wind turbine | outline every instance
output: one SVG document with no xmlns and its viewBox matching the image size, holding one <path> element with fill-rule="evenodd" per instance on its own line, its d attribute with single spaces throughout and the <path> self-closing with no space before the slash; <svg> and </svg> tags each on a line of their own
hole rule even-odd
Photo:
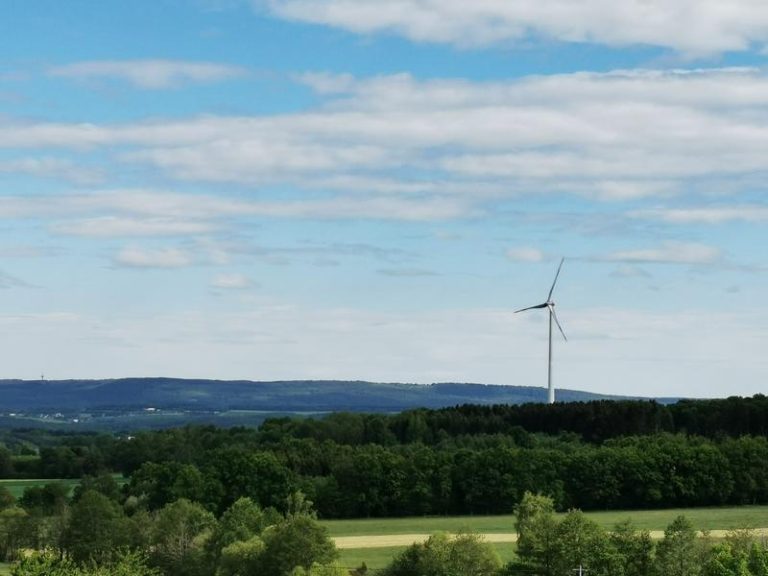
<svg viewBox="0 0 768 576">
<path fill-rule="evenodd" d="M 548 357 L 548 403 L 553 404 L 555 400 L 555 395 L 552 380 L 552 344 L 553 320 L 566 342 L 567 338 L 557 318 L 555 311 L 555 302 L 551 299 L 565 258 L 562 258 L 557 270 L 555 277 L 545 302 L 541 304 L 524 308 L 514 312 L 517 313 L 529 310 L 547 308 L 549 312 L 549 334 Z"/>
</svg>

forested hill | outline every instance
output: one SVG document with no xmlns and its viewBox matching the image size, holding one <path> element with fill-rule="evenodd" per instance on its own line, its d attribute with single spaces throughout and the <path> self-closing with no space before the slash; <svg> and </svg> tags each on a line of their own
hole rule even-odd
<svg viewBox="0 0 768 576">
<path fill-rule="evenodd" d="M 278 381 L 270 382 L 159 378 L 126 378 L 103 380 L 0 380 L 0 411 L 47 411 L 64 412 L 106 410 L 129 410 L 149 408 L 202 411 L 239 410 L 255 410 L 267 412 L 317 412 L 340 411 L 365 412 L 397 412 L 418 407 L 438 408 L 463 404 L 516 404 L 546 401 L 546 390 L 537 387 L 505 386 L 459 383 L 439 383 L 427 385 L 354 381 Z M 567 402 L 607 399 L 611 396 L 568 390 L 558 390 L 558 399 Z"/>
</svg>

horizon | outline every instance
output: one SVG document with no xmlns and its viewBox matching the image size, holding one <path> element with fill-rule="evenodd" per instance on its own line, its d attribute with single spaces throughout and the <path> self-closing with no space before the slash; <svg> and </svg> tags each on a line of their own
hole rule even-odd
<svg viewBox="0 0 768 576">
<path fill-rule="evenodd" d="M 542 0 L 536 6 L 492 0 L 479 7 L 462 3 L 406 0 L 386 11 L 370 0 L 176 0 L 138 4 L 46 1 L 13 4 L 0 25 L 5 50 L 0 77 L 0 277 L 3 379 L 113 379 L 136 372 L 222 380 L 338 380 L 384 382 L 472 382 L 547 388 L 547 314 L 513 312 L 544 300 L 561 257 L 566 258 L 553 299 L 568 342 L 554 340 L 554 388 L 623 396 L 708 398 L 760 394 L 768 383 L 768 363 L 763 354 L 768 331 L 766 202 L 768 59 L 768 10 L 735 0 L 725 15 L 714 5 L 677 0 L 624 11 L 589 1 Z"/>
</svg>

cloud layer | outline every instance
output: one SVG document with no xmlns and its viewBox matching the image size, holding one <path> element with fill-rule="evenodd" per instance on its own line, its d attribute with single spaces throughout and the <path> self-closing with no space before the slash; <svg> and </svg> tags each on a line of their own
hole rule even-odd
<svg viewBox="0 0 768 576">
<path fill-rule="evenodd" d="M 212 63 L 165 60 L 133 60 L 117 61 L 101 60 L 80 62 L 54 67 L 49 70 L 50 76 L 82 80 L 105 79 L 120 80 L 144 89 L 166 89 L 189 83 L 210 83 L 235 78 L 246 74 L 246 70 L 242 67 Z"/>
<path fill-rule="evenodd" d="M 360 79 L 311 74 L 301 79 L 316 91 L 322 103 L 304 112 L 265 116 L 227 117 L 216 116 L 124 124 L 0 123 L 0 147 L 72 151 L 83 157 L 111 150 L 114 170 L 146 165 L 177 181 L 256 185 L 284 184 L 312 191 L 365 195 L 354 201 L 323 197 L 328 216 L 361 217 L 376 212 L 420 219 L 434 214 L 446 218 L 471 215 L 471 203 L 530 194 L 568 194 L 606 200 L 705 194 L 716 188 L 721 195 L 754 188 L 768 170 L 768 118 L 763 107 L 768 95 L 768 76 L 756 69 L 715 69 L 692 71 L 621 71 L 603 74 L 581 73 L 481 83 L 458 80 L 417 80 L 407 74 Z M 262 212 L 320 215 L 323 209 L 303 198 L 290 206 L 262 204 Z M 404 209 L 395 203 L 395 196 L 412 198 L 427 207 L 427 215 L 414 206 Z M 446 198 L 464 198 L 451 207 Z"/>
<path fill-rule="evenodd" d="M 594 43 L 617 47 L 635 45 L 669 48 L 691 56 L 707 56 L 728 51 L 741 51 L 768 41 L 768 6 L 756 0 L 731 0 L 726 3 L 719 0 L 632 0 L 617 2 L 609 0 L 495 0 L 401 0 L 383 3 L 378 0 L 266 0 L 274 15 L 290 20 L 337 27 L 357 34 L 390 33 L 401 35 L 413 41 L 443 43 L 466 47 L 475 47 L 503 43 L 520 43 L 537 39 L 573 43 Z"/>
</svg>

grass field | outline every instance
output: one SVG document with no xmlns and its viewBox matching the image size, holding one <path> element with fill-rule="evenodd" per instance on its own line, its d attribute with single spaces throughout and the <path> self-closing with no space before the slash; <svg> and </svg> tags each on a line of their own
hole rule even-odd
<svg viewBox="0 0 768 576">
<path fill-rule="evenodd" d="M 331 537 L 343 536 L 386 535 L 420 533 L 432 533 L 440 531 L 455 532 L 466 530 L 482 533 L 514 533 L 514 515 L 496 516 L 427 517 L 383 519 L 339 520 L 326 520 L 321 523 L 328 528 Z M 683 514 L 700 530 L 768 527 L 768 506 L 747 506 L 727 508 L 666 509 L 666 510 L 590 512 L 586 515 L 607 529 L 620 522 L 630 518 L 639 529 L 662 530 L 677 516 Z"/>
<path fill-rule="evenodd" d="M 73 490 L 79 483 L 80 479 L 0 479 L 0 485 L 8 488 L 11 494 L 17 499 L 22 496 L 25 489 L 32 486 L 42 486 L 49 483 L 58 482 L 66 484 L 69 488 L 71 496 Z M 113 474 L 114 477 L 118 484 L 123 485 L 129 481 L 120 474 Z M 2 570 L 0 576 L 3 576 Z"/>
<path fill-rule="evenodd" d="M 10 574 L 10 564 L 0 563 L 0 576 L 6 576 Z"/>
<path fill-rule="evenodd" d="M 379 536 L 403 534 L 429 534 L 440 531 L 455 532 L 466 530 L 487 534 L 506 534 L 514 532 L 514 515 L 499 516 L 447 517 L 346 520 L 331 520 L 321 522 L 333 537 L 361 536 Z M 728 508 L 669 509 L 665 510 L 592 512 L 586 515 L 607 529 L 624 520 L 631 519 L 638 528 L 661 532 L 676 516 L 683 514 L 700 530 L 725 530 L 743 528 L 768 528 L 768 505 Z M 340 550 L 340 561 L 343 566 L 353 568 L 365 562 L 369 569 L 380 569 L 389 564 L 394 556 L 405 549 L 403 545 L 381 548 L 349 548 Z M 504 563 L 514 556 L 515 543 L 493 544 Z"/>
<path fill-rule="evenodd" d="M 53 480 L 55 479 L 16 479 L 10 480 L 4 479 L 0 481 L 0 486 L 5 486 L 16 499 L 22 496 L 25 489 L 34 486 L 42 486 L 49 483 L 56 482 L 60 482 L 69 485 L 70 493 L 79 482 L 79 480 L 75 479 Z M 0 570 L 0 575 L 4 574 Z"/>
</svg>

